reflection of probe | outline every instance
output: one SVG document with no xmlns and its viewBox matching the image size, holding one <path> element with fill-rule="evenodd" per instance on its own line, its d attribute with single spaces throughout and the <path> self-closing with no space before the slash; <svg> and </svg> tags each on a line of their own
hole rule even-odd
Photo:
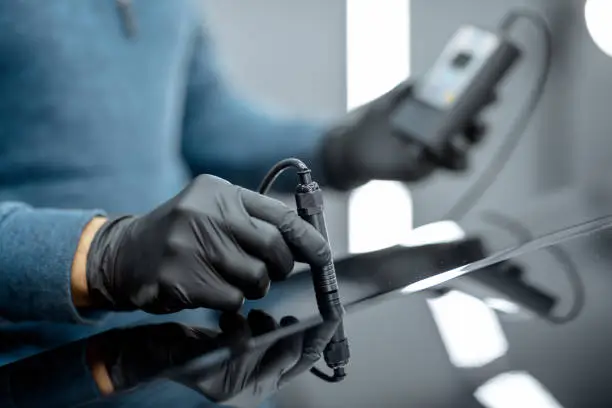
<svg viewBox="0 0 612 408">
<path fill-rule="evenodd" d="M 311 274 L 319 312 L 325 320 L 340 320 L 334 335 L 324 350 L 324 358 L 327 366 L 333 370 L 333 376 L 329 376 L 315 368 L 310 371 L 318 377 L 329 382 L 341 381 L 345 376 L 345 368 L 350 356 L 348 342 L 344 332 L 342 320 L 344 310 L 340 300 L 333 258 L 331 256 L 329 261 L 324 267 L 311 265 Z M 299 183 L 296 188 L 295 196 L 298 214 L 316 229 L 328 240 L 326 225 L 324 215 L 324 208 L 322 192 L 317 183 L 312 178 L 310 169 L 298 159 L 290 158 L 281 161 L 270 170 L 262 182 L 259 190 L 260 194 L 266 194 L 274 181 L 285 169 L 292 167 L 298 170 Z"/>
<path fill-rule="evenodd" d="M 576 265 L 571 257 L 562 247 L 555 245 L 545 249 L 564 270 L 571 285 L 574 297 L 572 307 L 565 315 L 561 316 L 554 315 L 550 313 L 543 316 L 547 320 L 555 324 L 564 324 L 572 321 L 580 315 L 585 303 L 585 290 L 583 281 Z M 534 240 L 534 236 L 528 227 L 519 221 L 505 214 L 489 210 L 482 215 L 483 220 L 493 225 L 496 225 L 512 233 L 520 239 L 523 244 Z"/>
</svg>

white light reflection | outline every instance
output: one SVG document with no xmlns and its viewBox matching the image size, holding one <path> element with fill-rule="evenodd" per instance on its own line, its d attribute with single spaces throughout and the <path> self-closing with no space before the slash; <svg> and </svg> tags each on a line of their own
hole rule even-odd
<svg viewBox="0 0 612 408">
<path fill-rule="evenodd" d="M 500 298 L 488 298 L 484 300 L 485 304 L 491 308 L 504 313 L 509 314 L 517 314 L 521 312 L 521 308 L 516 304 L 507 300 Z"/>
<path fill-rule="evenodd" d="M 474 395 L 477 400 L 486 408 L 514 408 L 519 407 L 532 408 L 564 408 L 543 385 L 532 376 L 525 372 L 509 372 L 497 376 L 487 382 L 477 389 Z"/>
<path fill-rule="evenodd" d="M 428 303 L 451 361 L 456 367 L 465 368 L 481 367 L 503 356 L 508 351 L 508 343 L 501 326 L 494 311 L 485 305 L 481 300 L 458 291 L 453 291 L 434 299 L 428 299 Z"/>
<path fill-rule="evenodd" d="M 402 289 L 401 293 L 407 294 L 419 292 L 442 284 L 461 276 L 465 274 L 467 270 L 465 266 L 461 266 L 442 273 L 437 274 L 414 283 L 407 286 Z"/>
<path fill-rule="evenodd" d="M 349 226 L 349 252 L 354 253 L 360 253 L 378 250 L 400 244 L 409 243 L 412 239 L 412 200 L 408 189 L 400 183 L 380 181 L 376 181 L 367 184 L 354 191 L 351 197 L 348 210 Z"/>
<path fill-rule="evenodd" d="M 409 76 L 410 58 L 409 0 L 346 0 L 347 12 L 346 26 L 347 62 L 347 108 L 351 110 L 376 98 L 394 87 Z"/>
<path fill-rule="evenodd" d="M 460 240 L 465 237 L 465 233 L 458 224 L 452 221 L 442 221 L 434 223 L 428 224 L 417 228 L 412 231 L 403 244 L 407 246 L 415 246 L 438 243 L 451 242 Z M 464 273 L 463 266 L 427 278 L 407 286 L 401 290 L 401 293 L 412 293 L 422 291 L 441 284 L 460 276 Z"/>
<path fill-rule="evenodd" d="M 418 246 L 439 243 L 444 243 L 458 241 L 465 238 L 465 233 L 458 224 L 452 221 L 440 221 L 415 228 L 409 236 L 400 244 L 407 246 Z"/>
</svg>

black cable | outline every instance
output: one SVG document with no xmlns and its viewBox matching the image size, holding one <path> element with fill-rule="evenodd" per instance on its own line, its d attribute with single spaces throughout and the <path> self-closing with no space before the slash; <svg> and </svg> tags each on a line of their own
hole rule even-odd
<svg viewBox="0 0 612 408">
<path fill-rule="evenodd" d="M 467 190 L 451 208 L 443 219 L 454 220 L 460 220 L 472 209 L 496 180 L 517 147 L 534 112 L 541 99 L 549 75 L 552 59 L 552 34 L 544 18 L 530 10 L 516 10 L 505 16 L 500 25 L 501 30 L 506 33 L 513 27 L 517 20 L 523 18 L 530 21 L 541 30 L 543 38 L 543 58 L 541 68 L 534 87 L 523 110 L 517 118 L 504 139 L 503 143 L 481 176 Z"/>
<path fill-rule="evenodd" d="M 564 265 L 569 280 L 574 292 L 574 301 L 571 309 L 563 316 L 548 316 L 548 320 L 556 324 L 565 324 L 570 322 L 577 318 L 584 308 L 586 301 L 586 293 L 584 284 L 575 263 L 566 251 L 556 246 L 548 248 L 548 252 Z"/>
<path fill-rule="evenodd" d="M 338 372 L 335 369 L 333 375 L 329 375 L 322 371 L 316 367 L 312 367 L 310 370 L 311 373 L 320 379 L 329 383 L 336 383 L 342 381 L 345 377 L 344 371 Z"/>
<path fill-rule="evenodd" d="M 300 160 L 296 158 L 288 158 L 280 161 L 271 168 L 265 176 L 260 185 L 258 190 L 260 194 L 264 195 L 268 193 L 272 185 L 275 181 L 286 169 L 291 168 L 295 168 L 298 170 L 298 174 L 303 173 L 310 173 L 310 169 Z"/>
<path fill-rule="evenodd" d="M 558 262 L 564 267 L 568 279 L 572 288 L 574 298 L 572 306 L 568 312 L 562 316 L 545 316 L 546 319 L 555 324 L 566 324 L 578 317 L 584 308 L 586 299 L 585 285 L 575 263 L 566 251 L 557 246 L 552 246 L 545 249 Z M 490 210 L 482 213 L 482 219 L 490 224 L 503 228 L 512 233 L 525 243 L 534 240 L 533 235 L 529 229 L 519 221 L 507 215 Z"/>
</svg>

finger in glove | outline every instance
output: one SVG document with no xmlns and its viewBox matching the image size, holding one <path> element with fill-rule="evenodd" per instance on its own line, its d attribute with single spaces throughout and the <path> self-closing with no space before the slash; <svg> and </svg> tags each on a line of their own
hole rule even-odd
<svg viewBox="0 0 612 408">
<path fill-rule="evenodd" d="M 267 222 L 257 218 L 253 218 L 244 207 L 239 210 L 246 213 L 241 218 L 241 222 L 232 223 L 232 234 L 243 249 L 249 254 L 257 257 L 263 261 L 267 268 L 267 273 L 272 280 L 281 280 L 289 274 L 293 268 L 294 261 L 294 257 L 291 250 L 277 227 Z M 237 189 L 237 194 L 241 197 L 235 202 L 242 202 L 242 194 L 241 189 Z"/>
<path fill-rule="evenodd" d="M 297 259 L 312 265 L 322 266 L 328 263 L 331 258 L 331 252 L 328 244 L 324 237 L 311 225 L 300 218 L 296 212 L 277 200 L 267 197 L 246 189 L 241 189 L 242 199 L 246 209 L 251 216 L 271 224 L 277 228 Z"/>
</svg>

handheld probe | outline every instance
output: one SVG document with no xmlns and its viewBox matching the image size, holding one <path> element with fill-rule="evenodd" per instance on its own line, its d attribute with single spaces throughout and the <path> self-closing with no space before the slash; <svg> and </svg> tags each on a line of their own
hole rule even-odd
<svg viewBox="0 0 612 408">
<path fill-rule="evenodd" d="M 319 312 L 324 320 L 338 320 L 339 324 L 332 338 L 324 350 L 324 359 L 328 367 L 333 370 L 333 375 L 329 375 L 314 367 L 310 370 L 314 375 L 328 382 L 337 382 L 342 380 L 346 377 L 345 368 L 350 357 L 348 341 L 345 335 L 342 320 L 344 312 L 340 299 L 333 258 L 331 256 L 329 262 L 323 266 L 311 265 L 311 274 Z M 322 234 L 328 242 L 328 237 L 324 214 L 323 194 L 318 184 L 312 178 L 311 171 L 301 160 L 290 158 L 279 162 L 270 170 L 262 182 L 258 192 L 266 194 L 274 181 L 285 170 L 289 168 L 297 169 L 299 183 L 296 188 L 295 195 L 297 210 L 300 217 L 309 223 Z"/>
</svg>

